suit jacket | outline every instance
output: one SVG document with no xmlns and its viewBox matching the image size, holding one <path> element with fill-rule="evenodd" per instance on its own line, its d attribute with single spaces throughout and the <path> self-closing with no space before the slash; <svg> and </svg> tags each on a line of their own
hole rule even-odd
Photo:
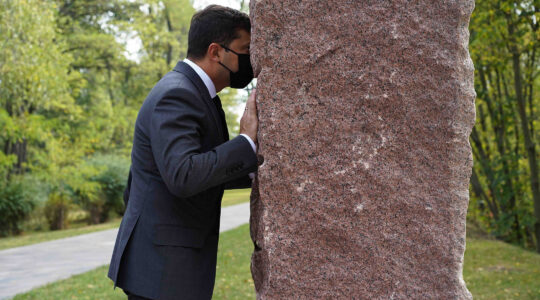
<svg viewBox="0 0 540 300">
<path fill-rule="evenodd" d="M 214 286 L 221 205 L 224 189 L 250 187 L 251 183 L 248 174 L 257 168 L 256 156 L 247 139 L 242 136 L 229 140 L 222 112 L 213 102 L 204 83 L 192 68 L 184 62 L 179 62 L 173 70 L 165 75 L 153 88 L 143 103 L 136 119 L 128 185 L 124 195 L 126 210 L 119 229 L 108 274 L 117 286 L 137 295 L 153 299 L 211 299 Z"/>
</svg>

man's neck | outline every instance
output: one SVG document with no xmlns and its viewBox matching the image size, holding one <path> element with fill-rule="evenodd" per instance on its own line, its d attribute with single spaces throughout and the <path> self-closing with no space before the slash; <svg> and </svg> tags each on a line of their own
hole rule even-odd
<svg viewBox="0 0 540 300">
<path fill-rule="evenodd" d="M 190 59 L 188 58 L 187 58 L 183 60 L 183 62 L 189 65 L 203 82 L 211 98 L 215 97 L 217 93 L 214 82 L 206 71 L 197 64 Z"/>
<path fill-rule="evenodd" d="M 203 59 L 201 60 L 195 59 L 190 57 L 186 58 L 188 59 L 201 68 L 210 78 L 215 87 L 216 93 L 219 93 L 225 86 L 224 84 L 219 82 L 219 80 L 217 80 L 216 71 L 208 61 Z"/>
</svg>

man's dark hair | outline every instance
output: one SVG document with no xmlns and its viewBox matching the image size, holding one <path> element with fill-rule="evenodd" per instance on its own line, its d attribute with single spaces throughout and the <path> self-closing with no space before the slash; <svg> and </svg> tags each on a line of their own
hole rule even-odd
<svg viewBox="0 0 540 300">
<path fill-rule="evenodd" d="M 239 38 L 238 30 L 242 29 L 250 33 L 251 26 L 249 16 L 244 13 L 234 9 L 217 5 L 211 5 L 193 15 L 190 26 L 188 38 L 188 49 L 187 54 L 188 58 L 199 59 L 204 57 L 210 44 L 214 42 L 228 46 L 234 39 Z"/>
</svg>

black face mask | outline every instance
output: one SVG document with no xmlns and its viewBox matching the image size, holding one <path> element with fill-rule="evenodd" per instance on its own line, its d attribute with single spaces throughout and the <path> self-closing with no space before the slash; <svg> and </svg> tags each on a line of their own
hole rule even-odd
<svg viewBox="0 0 540 300">
<path fill-rule="evenodd" d="M 233 72 L 226 66 L 220 62 L 218 63 L 231 72 L 230 73 L 230 87 L 232 88 L 241 89 L 246 87 L 253 79 L 254 75 L 250 60 L 250 54 L 241 54 L 234 51 L 222 45 L 221 45 L 226 51 L 230 51 L 238 56 L 238 60 L 239 68 L 237 72 Z"/>
</svg>

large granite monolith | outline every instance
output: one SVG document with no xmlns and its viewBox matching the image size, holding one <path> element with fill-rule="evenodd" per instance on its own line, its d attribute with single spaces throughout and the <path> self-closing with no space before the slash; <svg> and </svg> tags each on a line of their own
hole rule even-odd
<svg viewBox="0 0 540 300">
<path fill-rule="evenodd" d="M 469 137 L 475 118 L 473 75 L 474 67 L 468 51 L 468 23 L 474 4 L 474 0 L 430 1 L 387 0 L 383 1 L 252 0 L 250 4 L 252 23 L 252 61 L 258 78 L 257 101 L 260 122 L 258 154 L 261 162 L 252 196 L 251 232 L 255 247 L 252 259 L 252 271 L 258 299 L 472 299 L 462 276 L 469 180 L 473 164 Z"/>
</svg>

